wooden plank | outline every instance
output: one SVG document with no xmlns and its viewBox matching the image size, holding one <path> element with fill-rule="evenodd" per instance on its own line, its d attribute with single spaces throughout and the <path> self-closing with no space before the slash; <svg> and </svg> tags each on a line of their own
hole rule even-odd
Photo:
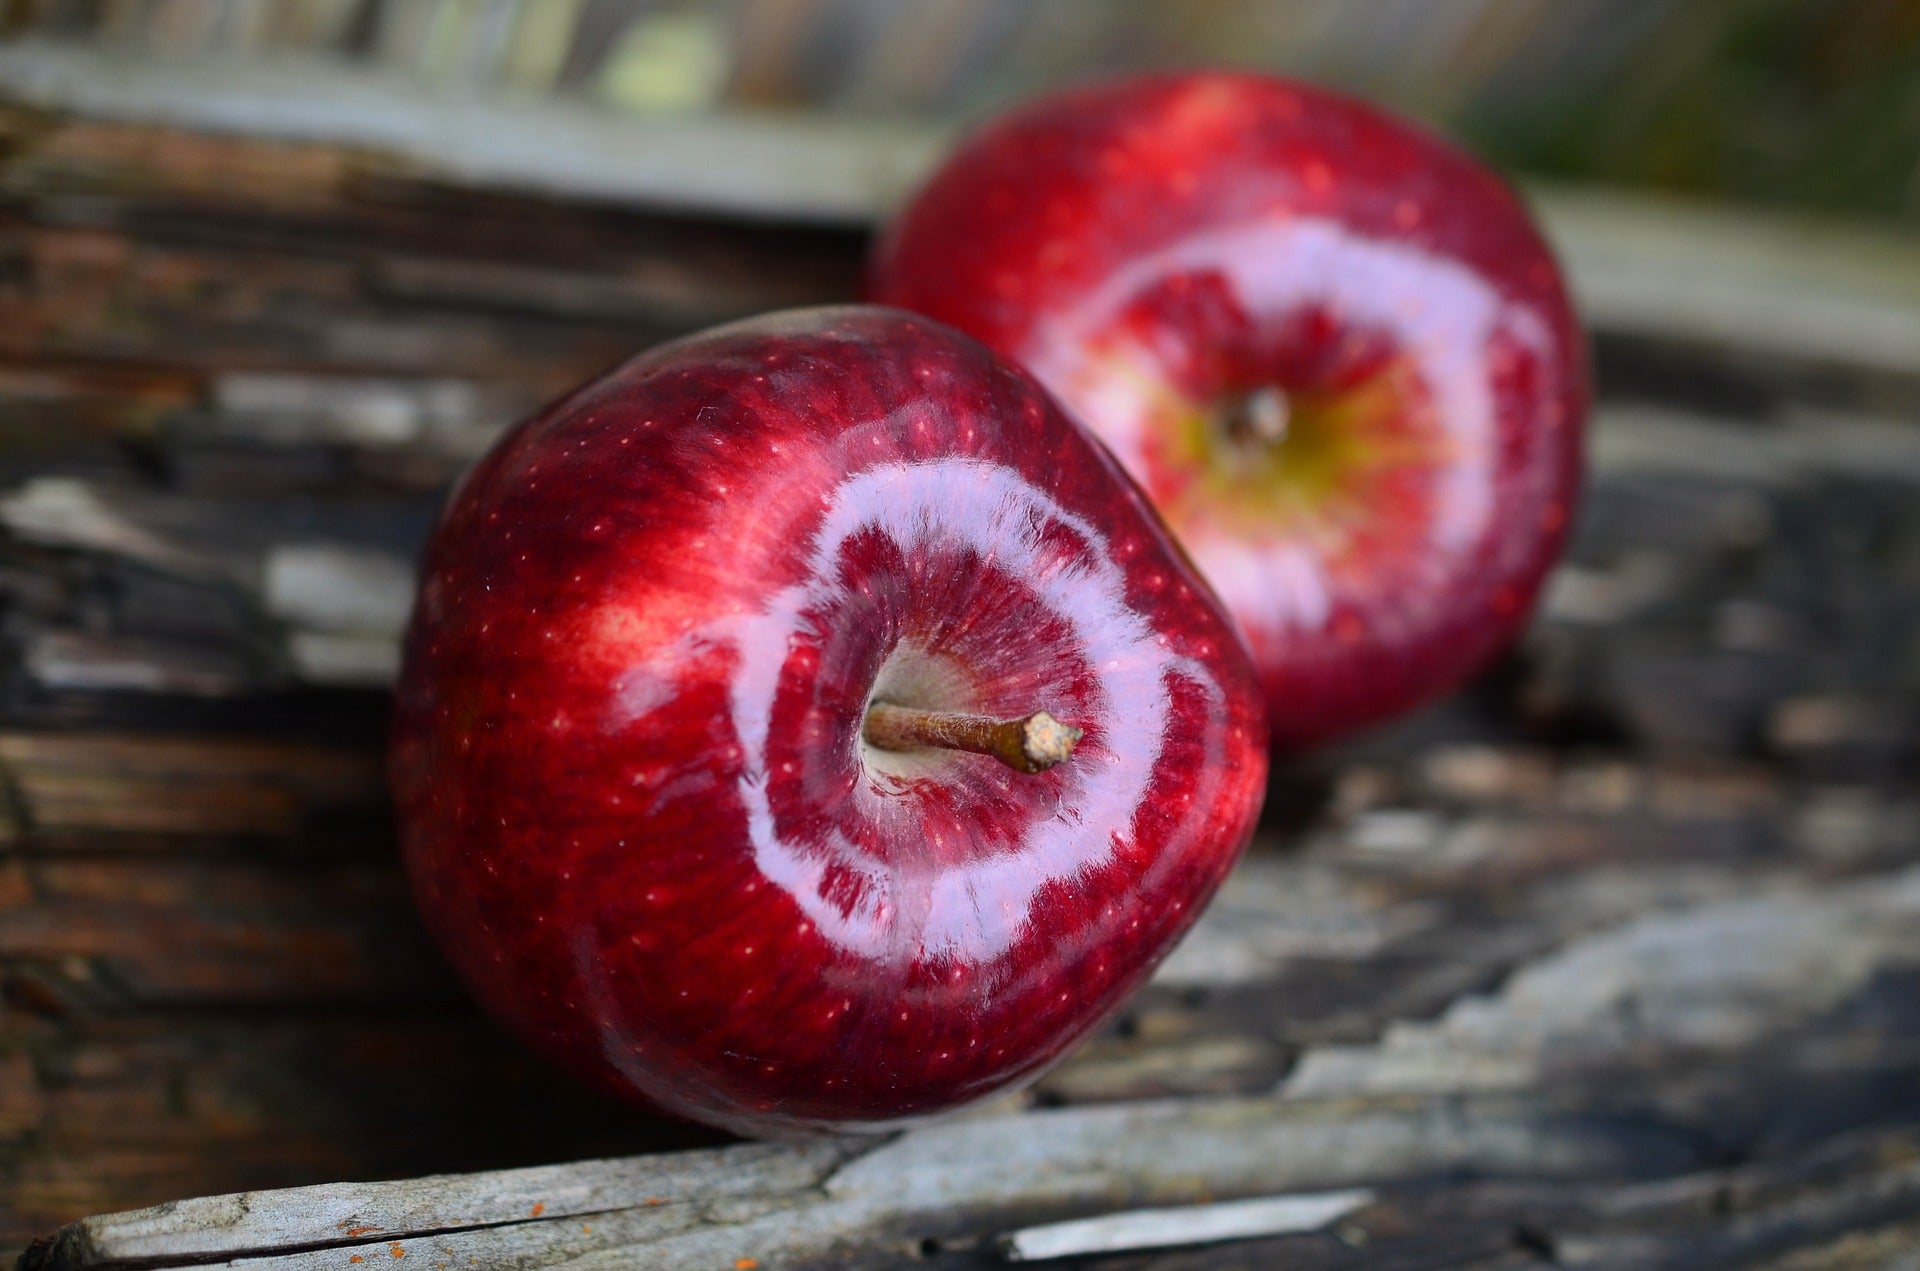
<svg viewBox="0 0 1920 1271">
<path fill-rule="evenodd" d="M 82 735 L 0 732 L 0 765 L 4 765 L 20 815 L 35 830 L 58 834 L 85 831 L 184 833 L 203 835 L 285 835 L 330 821 L 374 820 L 384 797 L 378 757 L 360 750 L 279 740 L 99 733 Z"/>
<path fill-rule="evenodd" d="M 128 859 L 62 858 L 29 861 L 24 867 L 35 897 L 0 911 L 0 961 L 27 959 L 85 965 L 88 975 L 110 984 L 118 1009 L 177 1006 L 290 1010 L 350 1004 L 363 1009 L 455 1002 L 460 998 L 420 927 L 403 882 L 388 862 L 255 865 L 243 862 L 182 862 L 153 855 Z"/>
<path fill-rule="evenodd" d="M 11 99 L 43 109 L 211 133 L 348 147 L 412 172 L 459 183 L 770 222 L 869 227 L 907 192 L 951 141 L 951 130 L 743 114 L 637 118 L 552 100 L 453 99 L 367 72 L 310 60 L 205 58 L 173 61 L 123 57 L 97 47 L 30 41 L 0 48 L 0 82 Z M 1569 270 L 1586 319 L 1601 332 L 1907 375 L 1920 371 L 1920 248 L 1899 232 L 1564 189 L 1540 188 L 1531 193 Z"/>
<path fill-rule="evenodd" d="M 898 1249 L 974 1223 L 977 1240 L 1011 1217 L 1239 1194 L 1263 1185 L 1316 1187 L 1351 1178 L 1401 1178 L 1433 1172 L 1619 1177 L 1696 1162 L 1678 1135 L 1615 1129 L 1545 1105 L 1335 1109 L 1240 1100 L 1131 1105 L 955 1123 L 858 1154 L 803 1193 L 755 1186 L 740 1205 L 714 1204 L 656 1213 L 645 1201 L 661 1194 L 690 1196 L 669 1157 L 637 1193 L 602 1185 L 603 1174 L 640 1163 L 576 1165 L 609 1205 L 589 1226 L 520 1209 L 512 1222 L 442 1235 L 443 1197 L 429 1195 L 430 1225 L 349 1236 L 352 1227 L 318 1227 L 299 1215 L 349 1211 L 332 1188 L 208 1200 L 181 1213 L 170 1208 L 92 1220 L 64 1234 L 47 1266 L 182 1265 L 326 1243 L 327 1255 L 292 1252 L 260 1262 L 263 1267 L 302 1267 L 341 1262 L 338 1247 L 356 1244 L 377 1255 L 414 1241 L 489 1265 L 542 1266 L 592 1253 L 607 1263 L 622 1255 L 662 1267 L 729 1264 L 741 1257 L 777 1265 L 847 1247 Z M 726 1150 L 723 1173 L 731 1173 L 740 1153 L 769 1151 L 756 1147 Z M 488 1190 L 490 1177 L 459 1181 L 462 1189 Z M 1459 1128 L 1463 1112 L 1481 1127 L 1472 1135 Z M 284 1231 L 271 1220 L 294 1214 Z M 358 1187 L 342 1190 L 364 1205 Z"/>
<path fill-rule="evenodd" d="M 179 129 L 341 145 L 402 158 L 410 166 L 462 184 L 501 185 L 576 198 L 603 199 L 712 214 L 842 224 L 864 224 L 878 203 L 928 163 L 939 138 L 919 129 L 809 120 L 797 117 L 634 119 L 556 100 L 497 101 L 447 97 L 317 60 L 183 62 L 117 56 L 100 48 L 29 40 L 0 49 L 0 81 L 14 99 L 39 107 L 109 119 L 151 121 Z"/>
<path fill-rule="evenodd" d="M 0 1139 L 0 1215 L 15 1247 L 79 1214 L 124 1209 L 132 1196 L 149 1203 L 190 1195 L 358 1177 L 395 1177 L 711 1144 L 719 1135 L 645 1116 L 563 1081 L 483 1018 L 444 980 L 429 994 L 378 993 L 334 999 L 236 1001 L 223 1010 L 211 994 L 171 1009 L 127 1002 L 124 988 L 83 962 L 0 962 L 10 997 L 0 1037 L 0 1090 L 6 1132 Z"/>
<path fill-rule="evenodd" d="M 204 1019 L 180 1035 L 181 1057 L 99 1072 L 76 1103 L 77 1087 L 25 1073 L 16 1098 L 39 1112 L 26 1166 L 113 1151 L 150 1162 L 163 1143 L 224 1153 L 198 1164 L 182 1158 L 159 1174 L 93 1169 L 100 1186 L 177 1190 L 167 1180 L 265 1168 L 297 1149 L 318 1172 L 341 1174 L 356 1160 L 430 1163 L 466 1154 L 443 1128 L 421 1144 L 387 1141 L 388 1101 L 406 1093 L 422 1118 L 485 1102 L 492 1138 L 524 1134 L 516 1122 L 554 1116 L 528 1089 L 556 1083 L 529 1064 L 509 1084 L 471 1058 L 493 1035 L 430 970 L 422 938 L 389 865 L 297 869 L 215 857 L 196 872 L 177 863 L 71 854 L 77 845 L 56 845 L 59 855 L 29 865 L 0 921 L 16 961 L 4 969 L 20 998 L 80 1038 L 109 1026 L 88 1067 L 132 1050 L 141 1013 L 166 1008 L 273 1010 L 254 1025 L 217 1031 Z M 1648 909 L 1665 911 L 1802 878 L 1920 858 L 1920 847 L 1896 837 L 1858 842 L 1846 856 L 1813 839 L 1792 853 L 1764 839 L 1729 851 L 1726 830 L 1780 815 L 1786 799 L 1727 779 L 1641 776 L 1645 807 L 1610 833 L 1568 835 L 1535 818 L 1496 835 L 1486 810 L 1478 814 L 1474 852 L 1367 850 L 1332 832 L 1301 854 L 1256 853 L 1235 876 L 1197 934 L 1112 1030 L 1039 1085 L 1037 1099 L 1074 1104 L 1185 1094 L 1249 1096 L 1270 1088 L 1289 1070 L 1315 1070 L 1400 1019 L 1440 1010 L 1463 993 L 1491 986 L 1581 931 L 1604 932 Z M 162 1143 L 140 1146 L 192 1053 L 192 1109 L 219 1089 L 250 1093 L 252 1123 L 281 1127 L 278 1140 L 223 1145 L 215 1128 L 176 1118 Z M 364 1013 L 366 1040 L 300 1011 L 351 1004 Z M 352 1090 L 352 1105 L 309 1127 L 305 1108 L 326 1108 Z M 430 1077 L 437 1055 L 464 1075 L 458 1086 Z M 421 1007 L 454 1013 L 440 1032 L 416 1017 Z M 1912 828 L 1913 811 L 1889 804 L 1878 818 Z M 365 1015 L 397 1007 L 414 1014 L 404 1027 Z M 554 1146 L 586 1144 L 578 1118 Z M 1574 792 L 1590 783 L 1576 767 L 1560 778 Z M 1497 916 L 1477 912 L 1488 893 L 1504 897 Z M 1296 1064 L 1295 1047 L 1336 1043 Z M 522 1092 L 499 1106 L 487 1084 Z M 39 1042 L 42 1055 L 65 1054 L 64 1043 Z M 1426 765 L 1444 775 L 1463 766 L 1454 760 Z M 1655 792 L 1688 786 L 1684 799 Z M 58 1199 L 36 1181 L 32 1196 Z M 338 1056 L 318 1065 L 301 1053 Z"/>
<path fill-rule="evenodd" d="M 385 1243 L 440 1231 L 506 1226 L 543 1219 L 548 1223 L 630 1207 L 643 1213 L 715 1203 L 742 1196 L 778 1195 L 817 1188 L 830 1172 L 860 1150 L 853 1145 L 825 1142 L 788 1148 L 748 1145 L 725 1150 L 509 1170 L 483 1175 L 420 1178 L 391 1184 L 345 1184 L 272 1193 L 188 1200 L 143 1213 L 116 1216 L 86 1230 L 82 1264 L 190 1256 L 234 1256 L 265 1248 Z"/>
<path fill-rule="evenodd" d="M 1583 319 L 1597 331 L 1686 346 L 1740 350 L 1755 360 L 1769 357 L 1911 375 L 1920 370 L 1920 251 L 1911 235 L 1890 226 L 1849 225 L 1626 194 L 1551 188 L 1533 192 L 1545 226 L 1569 273 Z"/>
<path fill-rule="evenodd" d="M 492 1265 L 541 1266 L 582 1256 L 642 1258 L 659 1267 L 695 1266 L 717 1257 L 783 1262 L 921 1239 L 985 1241 L 1026 1215 L 1088 1215 L 1153 1204 L 1459 1177 L 1592 1182 L 1693 1173 L 1755 1136 L 1774 1135 L 1780 1082 L 1796 1088 L 1806 1119 L 1795 1136 L 1816 1141 L 1848 1126 L 1849 1109 L 1821 1103 L 1867 1068 L 1896 1083 L 1920 1078 L 1920 1016 L 1902 987 L 1920 979 L 1920 866 L 1839 887 L 1712 904 L 1578 942 L 1482 1001 L 1467 1000 L 1422 1036 L 1393 1031 L 1364 1057 L 1346 1049 L 1311 1053 L 1280 1093 L 961 1118 L 882 1142 L 744 1146 L 711 1152 L 389 1184 L 339 1185 L 194 1201 L 83 1221 L 39 1255 L 48 1266 L 180 1265 L 281 1251 L 261 1266 L 320 1265 L 305 1249 L 354 1245 L 379 1253 L 414 1242 Z M 1851 1030 L 1844 1051 L 1808 1024 L 1872 1001 L 1893 1015 Z M 1920 1213 L 1920 1167 L 1875 1176 L 1904 1197 L 1894 1213 Z M 1424 1053 L 1414 1085 L 1387 1076 L 1411 1048 Z"/>
</svg>

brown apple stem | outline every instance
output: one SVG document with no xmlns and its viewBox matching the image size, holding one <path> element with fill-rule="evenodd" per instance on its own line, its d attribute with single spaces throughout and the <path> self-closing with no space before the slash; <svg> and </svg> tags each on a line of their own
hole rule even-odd
<svg viewBox="0 0 1920 1271">
<path fill-rule="evenodd" d="M 931 711 L 876 701 L 868 709 L 862 733 L 869 744 L 882 749 L 901 751 L 926 748 L 957 750 L 992 756 L 1016 771 L 1036 774 L 1068 759 L 1084 730 L 1063 724 L 1043 710 L 1021 718 L 1008 719 L 954 712 Z"/>
</svg>

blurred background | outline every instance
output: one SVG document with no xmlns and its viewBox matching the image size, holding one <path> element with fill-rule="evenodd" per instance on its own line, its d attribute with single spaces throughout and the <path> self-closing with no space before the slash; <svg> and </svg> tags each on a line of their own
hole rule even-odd
<svg viewBox="0 0 1920 1271">
<path fill-rule="evenodd" d="M 621 0 L 0 0 L 0 33 L 74 36 L 151 54 L 308 52 L 368 65 L 448 94 L 554 95 L 644 114 L 742 108 L 930 121 L 963 120 L 1067 78 L 1150 66 L 1228 64 L 1280 70 L 1353 90 L 1443 127 L 1500 165 L 1528 173 L 1718 196 L 1767 205 L 1920 220 L 1920 3 L 1915 0 L 1387 0 L 1345 5 L 1316 0 Z"/>
</svg>

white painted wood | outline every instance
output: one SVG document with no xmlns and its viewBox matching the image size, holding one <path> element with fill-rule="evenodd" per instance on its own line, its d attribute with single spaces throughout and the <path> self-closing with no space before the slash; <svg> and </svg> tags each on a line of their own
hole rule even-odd
<svg viewBox="0 0 1920 1271">
<path fill-rule="evenodd" d="M 1128 1211 L 1094 1218 L 1028 1227 L 1006 1234 L 997 1244 L 1008 1261 L 1031 1261 L 1212 1243 L 1316 1231 L 1372 1201 L 1373 1193 L 1362 1188 L 1321 1194 L 1272 1197 L 1216 1204 Z"/>
</svg>

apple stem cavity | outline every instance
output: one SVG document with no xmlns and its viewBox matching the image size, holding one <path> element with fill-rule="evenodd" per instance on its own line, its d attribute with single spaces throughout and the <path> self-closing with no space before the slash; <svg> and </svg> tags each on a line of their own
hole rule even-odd
<svg viewBox="0 0 1920 1271">
<path fill-rule="evenodd" d="M 1287 393 L 1276 385 L 1266 385 L 1241 395 L 1231 402 L 1223 413 L 1223 425 L 1227 438 L 1243 449 L 1254 450 L 1278 445 L 1286 439 L 1291 421 L 1291 404 Z"/>
<path fill-rule="evenodd" d="M 1069 758 L 1084 731 L 1060 722 L 1044 710 L 1020 718 L 1002 719 L 966 713 L 925 710 L 877 700 L 868 707 L 863 729 L 864 740 L 877 748 L 898 751 L 932 748 L 954 750 L 991 756 L 1018 772 L 1030 774 L 1042 772 Z"/>
</svg>

